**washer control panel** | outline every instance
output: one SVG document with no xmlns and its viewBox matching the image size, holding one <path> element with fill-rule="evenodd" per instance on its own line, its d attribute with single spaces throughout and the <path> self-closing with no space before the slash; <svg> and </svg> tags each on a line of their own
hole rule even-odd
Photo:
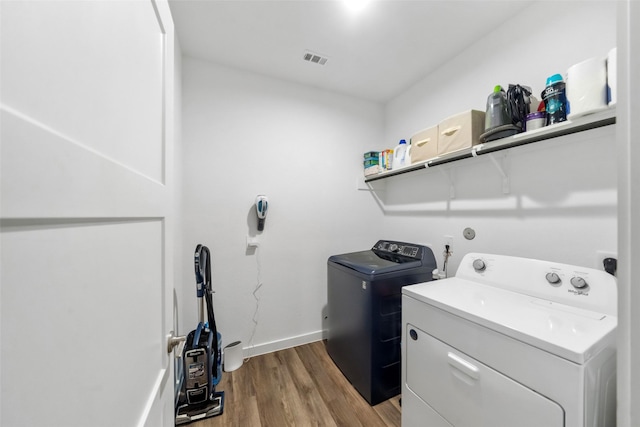
<svg viewBox="0 0 640 427">
<path fill-rule="evenodd" d="M 372 249 L 373 250 L 379 253 L 385 253 L 401 255 L 407 257 L 416 259 L 420 259 L 422 255 L 421 252 L 421 248 L 418 246 L 402 242 L 392 241 L 385 241 L 381 240 L 376 243 Z"/>
<path fill-rule="evenodd" d="M 615 277 L 604 271 L 584 267 L 525 258 L 497 255 L 472 253 L 466 255 L 461 262 L 457 271 L 455 277 L 474 281 L 486 285 L 498 287 L 553 302 L 611 314 L 617 313 L 617 285 Z"/>
</svg>

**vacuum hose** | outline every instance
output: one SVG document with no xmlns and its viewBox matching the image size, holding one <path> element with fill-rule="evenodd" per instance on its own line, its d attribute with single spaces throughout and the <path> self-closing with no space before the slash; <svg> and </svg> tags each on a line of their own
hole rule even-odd
<svg viewBox="0 0 640 427">
<path fill-rule="evenodd" d="M 208 325 L 213 334 L 213 346 L 214 358 L 212 366 L 212 375 L 216 377 L 219 357 L 219 348 L 217 328 L 214 315 L 212 297 L 210 252 L 206 246 L 201 245 L 197 245 L 194 259 L 195 265 L 196 281 L 198 285 L 198 297 L 204 297 L 206 304 Z"/>
<path fill-rule="evenodd" d="M 516 85 L 511 85 L 510 83 L 507 93 L 507 100 L 512 121 L 513 124 L 520 128 L 521 132 L 524 128 L 525 122 L 527 114 L 530 112 L 529 102 L 529 98 L 531 95 L 531 90 L 527 87 Z"/>
</svg>

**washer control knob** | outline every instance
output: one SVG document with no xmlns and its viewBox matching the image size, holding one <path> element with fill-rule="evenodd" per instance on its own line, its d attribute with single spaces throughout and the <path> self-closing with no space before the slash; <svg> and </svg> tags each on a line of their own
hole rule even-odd
<svg viewBox="0 0 640 427">
<path fill-rule="evenodd" d="M 475 259 L 473 262 L 473 267 L 476 272 L 481 272 L 486 270 L 486 266 L 485 262 L 481 259 Z"/>
<path fill-rule="evenodd" d="M 389 246 L 389 250 L 392 252 L 398 252 L 399 248 L 397 244 L 392 244 Z"/>
<path fill-rule="evenodd" d="M 560 283 L 562 281 L 561 280 L 557 273 L 550 272 L 546 274 L 546 279 L 550 284 L 555 285 Z"/>
<path fill-rule="evenodd" d="M 576 276 L 571 279 L 570 282 L 575 288 L 580 289 L 585 288 L 587 285 L 587 283 L 585 279 L 581 277 Z"/>
</svg>

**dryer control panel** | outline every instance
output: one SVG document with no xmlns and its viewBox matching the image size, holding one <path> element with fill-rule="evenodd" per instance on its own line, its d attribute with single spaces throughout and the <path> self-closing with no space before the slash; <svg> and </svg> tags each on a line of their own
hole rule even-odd
<svg viewBox="0 0 640 427">
<path fill-rule="evenodd" d="M 491 254 L 469 253 L 462 260 L 456 273 L 456 277 L 470 280 L 483 284 L 497 287 L 553 302 L 579 308 L 613 315 L 617 315 L 617 286 L 615 277 L 604 271 L 583 267 L 548 261 Z"/>
</svg>

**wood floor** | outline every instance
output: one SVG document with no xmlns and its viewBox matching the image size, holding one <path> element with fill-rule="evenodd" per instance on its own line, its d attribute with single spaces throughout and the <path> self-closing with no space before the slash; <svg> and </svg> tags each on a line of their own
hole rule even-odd
<svg viewBox="0 0 640 427">
<path fill-rule="evenodd" d="M 277 427 L 296 426 L 380 427 L 401 426 L 399 395 L 372 408 L 349 383 L 327 354 L 324 343 L 321 341 L 252 358 L 236 371 L 225 373 L 216 389 L 225 392 L 224 414 L 190 424 L 194 427 Z"/>
</svg>

